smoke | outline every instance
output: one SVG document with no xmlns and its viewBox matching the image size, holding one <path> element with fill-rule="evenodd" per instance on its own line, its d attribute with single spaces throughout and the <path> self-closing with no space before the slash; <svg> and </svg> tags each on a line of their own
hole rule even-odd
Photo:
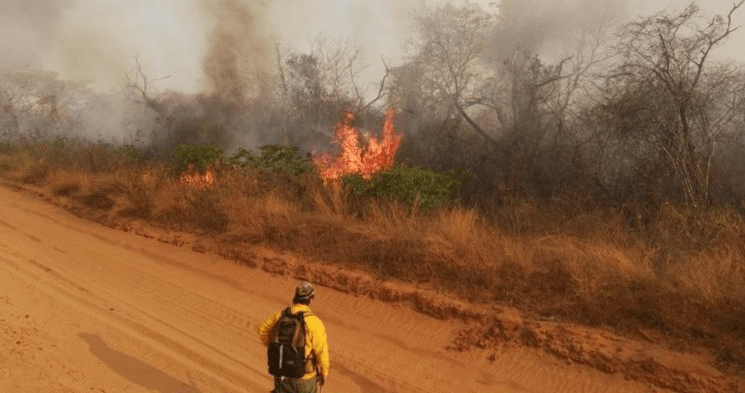
<svg viewBox="0 0 745 393">
<path fill-rule="evenodd" d="M 7 66 L 44 65 L 46 54 L 53 48 L 56 32 L 56 24 L 63 11 L 71 5 L 71 0 L 2 0 L 0 4 L 0 36 L 5 38 L 0 40 L 0 53 L 2 53 L 2 63 Z"/>
<path fill-rule="evenodd" d="M 363 90 L 374 93 L 384 72 L 381 56 L 393 67 L 405 61 L 404 43 L 413 36 L 415 11 L 429 2 L 425 0 L 381 0 L 374 2 L 334 0 L 134 0 L 113 2 L 96 0 L 1 0 L 0 5 L 0 64 L 8 76 L 12 67 L 26 67 L 59 73 L 55 90 L 37 99 L 68 104 L 64 107 L 71 111 L 92 111 L 80 116 L 82 131 L 76 131 L 94 139 L 133 140 L 179 123 L 176 119 L 191 116 L 190 129 L 197 134 L 213 126 L 242 137 L 236 140 L 247 143 L 272 143 L 280 132 L 287 136 L 289 126 L 267 127 L 268 120 L 258 124 L 256 107 L 250 116 L 248 106 L 260 103 L 273 82 L 269 76 L 278 69 L 273 46 L 280 42 L 301 52 L 308 52 L 308 45 L 319 33 L 360 44 L 367 67 L 357 80 Z M 480 0 L 484 9 L 499 11 L 503 26 L 490 37 L 489 46 L 494 56 L 501 56 L 517 48 L 544 53 L 560 50 L 579 31 L 670 8 L 682 9 L 688 0 L 670 0 L 657 2 L 594 0 Z M 124 88 L 139 76 L 135 56 L 149 82 L 145 92 Z M 705 5 L 705 12 L 726 13 L 729 0 L 713 0 Z M 85 94 L 77 81 L 82 81 L 90 88 Z M 44 74 L 43 83 L 51 83 L 49 74 Z M 248 134 L 266 133 L 260 138 Z"/>
<path fill-rule="evenodd" d="M 614 22 L 621 16 L 628 13 L 627 2 L 608 0 L 564 0 L 547 2 L 540 0 L 503 0 L 498 6 L 500 23 L 490 40 L 490 55 L 502 60 L 501 57 L 508 56 L 517 49 L 549 56 L 561 56 L 563 51 L 579 34 L 593 32 Z"/>
<path fill-rule="evenodd" d="M 161 0 L 150 2 L 141 0 L 122 2 L 103 2 L 95 0 L 2 0 L 0 6 L 0 64 L 7 66 L 27 66 L 59 72 L 64 79 L 88 81 L 92 87 L 100 91 L 120 89 L 124 85 L 127 73 L 132 71 L 134 64 L 132 57 L 138 55 L 146 70 L 157 76 L 173 75 L 169 81 L 162 84 L 164 88 L 192 91 L 198 88 L 202 74 L 200 61 L 207 45 L 208 32 L 215 20 L 205 9 L 200 0 Z"/>
<path fill-rule="evenodd" d="M 169 79 L 159 83 L 156 88 L 186 91 L 194 91 L 199 88 L 202 75 L 200 61 L 207 45 L 207 32 L 212 24 L 201 3 L 195 0 L 160 0 L 156 2 L 135 1 L 127 2 L 103 2 L 92 0 L 77 0 L 74 7 L 70 7 L 61 17 L 58 23 L 58 38 L 54 50 L 48 53 L 54 68 L 58 69 L 65 78 L 91 81 L 96 90 L 114 90 L 122 88 L 128 74 L 132 74 L 134 66 L 133 56 L 137 56 L 142 64 L 145 71 L 152 79 L 170 75 Z"/>
<path fill-rule="evenodd" d="M 98 90 L 121 88 L 133 67 L 132 56 L 137 55 L 150 77 L 172 76 L 153 87 L 189 92 L 212 90 L 235 96 L 249 93 L 250 83 L 245 78 L 246 72 L 256 72 L 269 64 L 274 40 L 289 42 L 301 49 L 319 33 L 351 40 L 363 46 L 369 66 L 368 79 L 372 81 L 382 76 L 381 55 L 395 63 L 403 58 L 402 44 L 410 37 L 416 10 L 428 1 L 422 0 L 381 0 L 374 2 L 331 0 L 172 0 L 115 2 L 94 0 L 2 0 L 0 4 L 0 50 L 3 66 L 28 66 L 57 71 L 63 78 L 89 81 Z M 502 53 L 517 46 L 530 50 L 557 50 L 579 29 L 590 28 L 660 11 L 682 9 L 690 0 L 624 1 L 600 0 L 478 0 L 484 9 L 498 9 L 505 23 L 493 40 L 494 51 Z M 706 13 L 725 13 L 733 0 L 698 1 Z M 735 22 L 742 24 L 742 12 Z"/>
<path fill-rule="evenodd" d="M 208 80 L 210 92 L 224 102 L 237 106 L 244 102 L 247 96 L 257 92 L 249 90 L 259 83 L 250 83 L 257 81 L 263 73 L 268 70 L 271 52 L 261 25 L 261 19 L 256 16 L 261 14 L 261 9 L 252 9 L 244 2 L 237 0 L 207 1 L 215 19 L 219 21 L 210 35 L 209 48 L 204 59 L 204 73 Z"/>
<path fill-rule="evenodd" d="M 48 136 L 63 135 L 119 143 L 137 140 L 170 137 L 176 132 L 196 134 L 207 129 L 240 129 L 235 118 L 250 96 L 257 96 L 256 87 L 267 67 L 270 56 L 262 20 L 262 5 L 243 0 L 174 0 L 114 2 L 102 2 L 94 0 L 5 0 L 0 3 L 0 64 L 3 68 L 0 83 L 0 100 L 11 106 L 20 104 L 18 92 L 33 108 L 13 117 L 11 130 L 2 134 L 25 135 L 39 132 L 40 119 L 51 114 L 40 102 L 65 102 L 69 105 L 53 107 L 55 115 L 65 109 L 64 118 L 77 120 L 62 122 L 57 117 L 57 125 L 47 131 Z"/>
<path fill-rule="evenodd" d="M 499 12 L 500 26 L 490 39 L 491 55 L 498 58 L 506 56 L 518 49 L 541 54 L 544 57 L 555 59 L 565 55 L 568 48 L 575 44 L 582 34 L 598 36 L 604 29 L 606 34 L 614 35 L 615 29 L 639 17 L 645 17 L 658 13 L 681 12 L 692 0 L 659 0 L 655 1 L 633 0 L 618 1 L 610 0 L 502 0 L 495 3 Z M 711 17 L 717 14 L 726 14 L 733 4 L 733 0 L 709 0 L 697 2 L 706 16 Z M 743 13 L 741 9 L 735 20 L 735 24 L 743 24 Z M 743 34 L 733 36 L 731 41 L 742 42 Z M 737 44 L 730 43 L 726 47 L 733 51 Z"/>
</svg>

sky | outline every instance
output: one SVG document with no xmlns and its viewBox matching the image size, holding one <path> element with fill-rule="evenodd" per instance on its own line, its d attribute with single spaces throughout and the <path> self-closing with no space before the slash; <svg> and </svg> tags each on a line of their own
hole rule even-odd
<svg viewBox="0 0 745 393">
<path fill-rule="evenodd" d="M 88 81 L 99 90 L 121 88 L 134 71 L 134 56 L 138 57 L 146 74 L 151 78 L 170 77 L 156 83 L 159 88 L 191 92 L 205 88 L 204 61 L 217 27 L 240 22 L 235 15 L 235 7 L 224 10 L 225 3 L 250 10 L 250 27 L 244 32 L 254 38 L 245 50 L 256 58 L 270 56 L 275 42 L 305 50 L 312 39 L 320 34 L 332 39 L 346 39 L 364 48 L 368 79 L 374 80 L 382 76 L 381 55 L 394 65 L 405 60 L 401 45 L 412 35 L 414 10 L 428 0 L 87 0 L 0 0 L 0 65 L 15 66 L 26 65 L 59 72 L 63 78 Z M 690 1 L 684 0 L 513 0 L 519 4 L 521 24 L 547 40 L 557 32 L 609 14 L 613 19 L 622 20 L 666 10 L 682 10 Z M 745 29 L 738 30 L 717 54 L 745 62 Z M 726 12 L 734 0 L 701 0 L 700 5 L 707 15 Z M 745 25 L 745 5 L 736 15 L 735 25 Z M 493 7 L 494 0 L 475 1 L 486 8 Z"/>
</svg>

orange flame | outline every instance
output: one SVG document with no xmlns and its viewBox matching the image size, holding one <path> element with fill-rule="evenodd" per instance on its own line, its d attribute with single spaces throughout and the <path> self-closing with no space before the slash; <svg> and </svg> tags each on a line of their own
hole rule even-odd
<svg viewBox="0 0 745 393">
<path fill-rule="evenodd" d="M 180 183 L 186 185 L 191 186 L 200 190 L 208 189 L 213 187 L 215 183 L 215 178 L 213 173 L 211 169 L 207 169 L 204 174 L 197 173 L 191 164 L 187 173 L 183 173 L 180 177 Z"/>
<path fill-rule="evenodd" d="M 351 125 L 356 118 L 353 113 L 347 112 L 344 119 L 335 126 L 335 143 L 340 149 L 339 155 L 335 157 L 327 153 L 320 154 L 313 159 L 314 163 L 320 170 L 322 178 L 326 181 L 335 180 L 346 174 L 358 174 L 367 180 L 376 172 L 390 170 L 393 166 L 396 152 L 402 139 L 402 134 L 395 134 L 393 124 L 394 112 L 391 108 L 385 116 L 382 139 L 378 139 L 370 135 L 364 135 L 364 144 L 360 144 L 361 136 L 359 130 Z"/>
</svg>

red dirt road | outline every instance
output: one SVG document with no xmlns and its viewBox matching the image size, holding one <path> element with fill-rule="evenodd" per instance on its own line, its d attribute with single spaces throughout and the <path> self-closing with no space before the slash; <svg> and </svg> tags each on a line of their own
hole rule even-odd
<svg viewBox="0 0 745 393">
<path fill-rule="evenodd" d="M 229 262 L 217 256 L 199 253 L 126 232 L 110 229 L 76 217 L 61 208 L 0 186 L 0 392 L 111 392 L 196 392 L 268 392 L 273 385 L 265 367 L 265 351 L 255 334 L 255 327 L 266 315 L 287 305 L 296 281 Z M 331 350 L 332 370 L 324 393 L 347 392 L 489 392 L 518 393 L 665 392 L 659 389 L 582 366 L 566 364 L 550 356 L 528 349 L 506 349 L 490 362 L 487 351 L 453 352 L 446 349 L 462 323 L 436 320 L 402 307 L 348 295 L 320 286 L 313 310 L 326 324 Z"/>
</svg>

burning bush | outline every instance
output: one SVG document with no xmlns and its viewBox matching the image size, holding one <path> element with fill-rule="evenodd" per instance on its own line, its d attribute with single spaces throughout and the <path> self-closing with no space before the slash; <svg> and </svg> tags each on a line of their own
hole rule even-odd
<svg viewBox="0 0 745 393">
<path fill-rule="evenodd" d="M 343 120 L 336 126 L 334 143 L 340 148 L 339 156 L 334 157 L 327 153 L 317 156 L 314 160 L 324 181 L 331 181 L 341 179 L 344 184 L 351 186 L 352 193 L 357 196 L 362 195 L 403 201 L 413 209 L 427 210 L 450 202 L 454 191 L 467 180 L 467 175 L 463 173 L 442 174 L 423 167 L 410 168 L 401 166 L 394 167 L 395 156 L 403 136 L 394 132 L 393 118 L 394 114 L 392 109 L 387 112 L 384 122 L 382 137 L 378 139 L 368 134 L 362 135 L 353 124 L 356 118 L 354 114 L 347 112 Z"/>
<path fill-rule="evenodd" d="M 322 178 L 326 181 L 336 180 L 347 174 L 355 174 L 369 180 L 375 173 L 392 169 L 395 160 L 395 156 L 402 138 L 402 134 L 395 134 L 393 124 L 394 111 L 391 109 L 386 113 L 381 140 L 369 135 L 361 135 L 359 129 L 353 126 L 356 116 L 350 112 L 346 113 L 343 121 L 336 125 L 334 142 L 340 149 L 339 155 L 335 157 L 327 153 L 321 154 L 314 158 L 314 162 L 320 170 Z"/>
</svg>

